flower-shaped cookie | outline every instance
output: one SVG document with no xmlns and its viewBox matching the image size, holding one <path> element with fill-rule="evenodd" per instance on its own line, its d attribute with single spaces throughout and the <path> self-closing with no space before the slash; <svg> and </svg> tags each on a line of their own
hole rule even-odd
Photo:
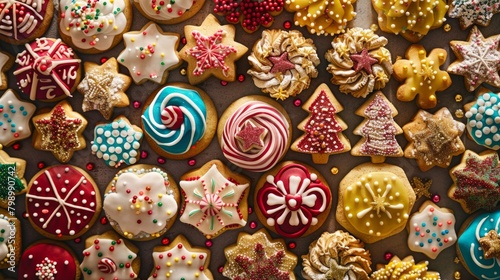
<svg viewBox="0 0 500 280">
<path fill-rule="evenodd" d="M 398 1 L 372 0 L 372 4 L 378 15 L 378 22 L 382 31 L 397 34 L 401 33 L 404 38 L 411 42 L 416 42 L 423 38 L 430 30 L 440 27 L 446 19 L 445 15 L 448 9 L 447 0 L 411 1 Z"/>
<path fill-rule="evenodd" d="M 485 38 L 475 25 L 469 35 L 468 41 L 451 41 L 450 46 L 457 57 L 457 60 L 450 64 L 447 70 L 450 73 L 463 76 L 467 91 L 473 91 L 483 83 L 487 83 L 496 87 L 500 87 L 500 77 L 498 73 L 500 69 L 500 52 L 499 48 L 500 34 Z"/>
<path fill-rule="evenodd" d="M 458 18 L 460 21 L 460 25 L 463 30 L 469 27 L 474 24 L 484 26 L 488 26 L 492 18 L 495 14 L 500 12 L 500 2 L 497 0 L 454 0 L 450 2 L 450 7 L 448 11 L 448 16 L 451 18 Z"/>
<path fill-rule="evenodd" d="M 427 109 L 434 108 L 437 104 L 437 98 L 435 94 L 438 91 L 442 91 L 448 88 L 452 82 L 448 73 L 438 68 L 446 62 L 447 52 L 443 49 L 437 48 L 432 50 L 427 57 L 426 52 L 423 46 L 415 44 L 407 49 L 405 56 L 408 59 L 400 59 L 395 62 L 393 67 L 395 78 L 401 82 L 405 82 L 398 88 L 396 96 L 399 101 L 412 101 L 418 94 L 417 101 L 417 105 L 423 109 Z"/>
<path fill-rule="evenodd" d="M 26 168 L 26 161 L 22 159 L 18 158 L 11 157 L 4 151 L 0 144 L 0 207 L 8 208 L 9 199 L 10 195 L 10 191 L 13 191 L 16 195 L 21 194 L 26 192 L 26 180 L 24 176 Z"/>
<path fill-rule="evenodd" d="M 22 101 L 10 88 L 0 96 L 0 144 L 7 147 L 17 141 L 27 138 L 31 135 L 30 120 L 36 109 L 35 105 L 31 104 L 32 103 Z"/>
<path fill-rule="evenodd" d="M 251 75 L 256 86 L 262 90 L 262 92 L 270 94 L 271 97 L 282 100 L 300 93 L 309 87 L 312 78 L 316 78 L 318 74 L 316 67 L 320 62 L 319 58 L 316 51 L 316 47 L 311 39 L 305 39 L 300 32 L 295 30 L 287 31 L 274 29 L 262 31 L 262 38 L 256 42 L 248 59 L 252 67 L 246 72 Z"/>
<path fill-rule="evenodd" d="M 163 84 L 166 80 L 168 76 L 168 71 L 178 66 L 182 63 L 177 52 L 177 47 L 179 43 L 180 34 L 164 32 L 159 25 L 149 21 L 140 31 L 133 31 L 125 33 L 123 37 L 125 48 L 119 55 L 117 59 L 119 63 L 128 68 L 131 76 L 135 84 L 141 84 L 149 80 L 158 84 Z"/>
<path fill-rule="evenodd" d="M 357 0 L 341 0 L 335 1 L 321 0 L 317 1 L 311 0 L 290 0 L 286 2 L 285 9 L 290 12 L 294 13 L 294 20 L 295 24 L 301 27 L 305 26 L 311 34 L 324 35 L 332 35 L 344 32 L 349 21 L 353 20 L 356 15 L 353 5 Z"/>
<path fill-rule="evenodd" d="M 467 119 L 467 130 L 471 138 L 478 144 L 484 146 L 489 149 L 496 150 L 500 149 L 500 113 L 498 109 L 500 105 L 500 95 L 496 93 L 491 92 L 486 89 L 480 89 L 476 100 L 466 104 L 464 108 L 466 112 L 465 116 Z"/>
<path fill-rule="evenodd" d="M 451 162 L 453 156 L 462 154 L 465 150 L 464 145 L 460 138 L 465 129 L 465 124 L 454 120 L 452 115 L 445 106 L 434 114 L 431 114 L 424 110 L 420 110 L 410 123 L 406 124 L 403 128 L 404 134 L 409 143 L 404 150 L 405 157 L 410 158 L 415 158 L 419 167 L 422 171 L 426 171 L 435 166 L 446 168 Z"/>
<path fill-rule="evenodd" d="M 85 112 L 92 110 L 97 110 L 102 114 L 105 119 L 110 119 L 113 113 L 114 107 L 125 107 L 129 105 L 129 99 L 125 92 L 128 88 L 131 82 L 131 78 L 129 76 L 118 73 L 118 67 L 117 60 L 113 57 L 108 59 L 105 63 L 99 66 L 98 64 L 91 62 L 85 62 L 84 64 L 85 76 L 77 87 L 77 90 L 84 95 L 82 106 L 82 110 Z"/>
<path fill-rule="evenodd" d="M 374 90 L 384 88 L 389 80 L 392 73 L 392 64 L 391 53 L 384 47 L 388 42 L 386 38 L 375 34 L 372 30 L 356 27 L 347 30 L 345 33 L 335 37 L 332 42 L 332 48 L 326 52 L 325 57 L 329 63 L 327 69 L 332 75 L 331 81 L 333 84 L 340 85 L 340 91 L 347 94 L 349 93 L 356 97 L 365 97 Z"/>
<path fill-rule="evenodd" d="M 393 279 L 416 279 L 437 280 L 441 279 L 439 272 L 429 271 L 428 268 L 429 261 L 422 261 L 416 264 L 414 259 L 411 255 L 401 259 L 397 256 L 392 257 L 388 264 L 384 265 L 377 265 L 377 270 L 371 274 L 370 279 L 388 279 L 388 275 Z"/>
</svg>

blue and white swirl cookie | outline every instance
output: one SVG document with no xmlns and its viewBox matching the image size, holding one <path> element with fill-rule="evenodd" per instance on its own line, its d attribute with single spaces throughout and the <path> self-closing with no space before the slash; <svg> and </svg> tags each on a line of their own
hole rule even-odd
<svg viewBox="0 0 500 280">
<path fill-rule="evenodd" d="M 175 159 L 185 159 L 193 156 L 199 153 L 209 145 L 214 135 L 217 122 L 217 114 L 214 104 L 208 95 L 200 89 L 183 83 L 172 83 L 160 89 L 147 100 L 141 117 L 142 125 L 147 140 L 150 146 L 159 154 L 168 158 Z"/>
</svg>

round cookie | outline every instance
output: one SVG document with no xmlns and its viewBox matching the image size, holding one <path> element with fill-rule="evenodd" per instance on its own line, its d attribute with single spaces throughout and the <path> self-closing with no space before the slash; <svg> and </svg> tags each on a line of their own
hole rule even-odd
<svg viewBox="0 0 500 280">
<path fill-rule="evenodd" d="M 179 202 L 179 193 L 176 182 L 163 170 L 157 166 L 139 164 L 128 167 L 119 171 L 108 185 L 104 195 L 103 208 L 108 219 L 111 225 L 118 233 L 126 238 L 139 241 L 149 240 L 160 237 L 163 234 L 171 227 L 175 220 L 177 214 Z"/>
<path fill-rule="evenodd" d="M 21 257 L 22 242 L 21 221 L 16 218 L 17 217 L 11 215 L 7 210 L 0 209 L 0 269 L 6 269 L 17 265 Z"/>
<path fill-rule="evenodd" d="M 241 98 L 232 103 L 225 111 L 220 118 L 217 130 L 218 139 L 224 156 L 232 163 L 246 170 L 254 172 L 261 172 L 269 170 L 279 162 L 287 152 L 291 142 L 292 126 L 288 114 L 280 104 L 270 98 L 262 96 L 250 95 Z"/>
<path fill-rule="evenodd" d="M 34 175 L 28 185 L 28 190 L 26 196 L 26 209 L 31 225 L 41 234 L 51 239 L 64 240 L 73 239 L 85 233 L 93 224 L 99 216 L 101 209 L 101 199 L 99 189 L 92 177 L 79 167 L 68 165 L 57 165 L 42 169 L 38 173 Z"/>
<path fill-rule="evenodd" d="M 253 45 L 252 52 L 248 57 L 251 68 L 246 72 L 252 76 L 255 85 L 263 92 L 278 100 L 284 100 L 291 96 L 296 96 L 309 87 L 312 78 L 316 78 L 318 75 L 317 67 L 320 61 L 316 51 L 316 47 L 311 39 L 307 39 L 297 30 L 284 31 L 284 30 L 273 29 L 262 31 L 262 37 Z"/>
<path fill-rule="evenodd" d="M 66 43 L 75 49 L 83 53 L 95 54 L 104 52 L 116 46 L 122 39 L 123 33 L 128 31 L 132 22 L 132 7 L 129 0 L 86 0 L 61 0 L 59 3 L 60 15 L 58 19 L 59 34 Z"/>
<path fill-rule="evenodd" d="M 0 144 L 4 146 L 9 146 L 15 142 L 25 139 L 31 136 L 30 121 L 37 107 L 32 103 L 23 101 L 13 90 L 9 89 L 0 96 L 0 129 L 2 132 L 0 135 Z"/>
<path fill-rule="evenodd" d="M 217 123 L 217 114 L 215 106 L 209 96 L 202 89 L 182 83 L 170 83 L 159 89 L 149 97 L 145 103 L 141 118 L 141 122 L 147 142 L 153 149 L 157 153 L 165 157 L 173 159 L 183 159 L 190 158 L 203 151 L 210 143 L 214 136 Z"/>
<path fill-rule="evenodd" d="M 16 60 L 17 68 L 13 73 L 16 77 L 18 86 L 23 93 L 29 96 L 30 100 L 51 101 L 57 101 L 72 95 L 76 88 L 80 80 L 81 72 L 80 60 L 71 48 L 62 42 L 61 39 L 47 38 L 38 38 L 34 41 L 25 45 L 27 49 L 17 54 Z"/>
<path fill-rule="evenodd" d="M 234 172 L 218 160 L 212 160 L 203 165 L 201 168 L 191 171 L 181 176 L 179 184 L 182 190 L 183 200 L 183 204 L 179 214 L 181 214 L 180 221 L 191 225 L 195 227 L 208 239 L 215 238 L 226 230 L 231 229 L 237 229 L 246 225 L 248 216 L 247 200 L 248 196 L 249 180 L 245 177 Z"/>
<path fill-rule="evenodd" d="M 379 164 L 365 163 L 353 168 L 340 182 L 336 215 L 337 222 L 351 233 L 366 243 L 373 243 L 401 232 L 405 227 L 416 198 L 415 194 L 408 180 L 404 171 L 400 167 L 383 163 Z"/>
<path fill-rule="evenodd" d="M 31 245 L 23 252 L 19 267 L 19 274 L 18 279 L 34 280 L 43 279 L 64 280 L 81 278 L 81 273 L 78 267 L 79 263 L 78 259 L 69 247 L 63 243 L 47 240 L 42 240 Z"/>
<path fill-rule="evenodd" d="M 299 162 L 286 161 L 279 164 L 270 170 L 263 174 L 257 183 L 254 192 L 256 193 L 254 202 L 256 213 L 259 219 L 265 227 L 285 238 L 297 238 L 308 235 L 320 228 L 329 215 L 332 202 L 332 195 L 326 179 L 316 170 L 312 167 Z"/>
<path fill-rule="evenodd" d="M 176 24 L 184 21 L 192 17 L 203 7 L 205 0 L 179 0 L 173 1 L 151 0 L 133 0 L 133 2 L 138 11 L 145 17 L 160 24 Z"/>
<path fill-rule="evenodd" d="M 83 252 L 83 260 L 80 266 L 81 271 L 83 275 L 83 279 L 91 280 L 104 279 L 138 279 L 141 259 L 137 256 L 139 249 L 131 243 L 122 239 L 113 231 L 109 231 L 102 234 L 88 237 L 85 242 L 85 249 Z"/>
<path fill-rule="evenodd" d="M 498 108 L 500 105 L 500 95 L 483 88 L 481 88 L 478 92 L 475 100 L 464 105 L 465 115 L 467 122 L 466 126 L 469 137 L 479 145 L 481 145 L 489 149 L 496 150 L 500 149 L 500 134 L 499 130 L 500 126 L 500 114 Z"/>
</svg>

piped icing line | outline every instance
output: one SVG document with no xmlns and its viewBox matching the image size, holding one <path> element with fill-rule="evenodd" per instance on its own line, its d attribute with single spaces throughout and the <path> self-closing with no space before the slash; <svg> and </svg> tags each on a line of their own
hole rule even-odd
<svg viewBox="0 0 500 280">
<path fill-rule="evenodd" d="M 31 36 L 36 30 L 40 28 L 47 12 L 48 5 L 51 0 L 20 1 L 18 0 L 4 0 L 0 2 L 2 10 L 0 13 L 0 35 L 17 41 L 26 39 Z"/>
<path fill-rule="evenodd" d="M 455 230 L 455 216 L 448 209 L 439 207 L 429 201 L 425 207 L 421 207 L 418 213 L 413 214 L 410 219 L 408 225 L 409 229 L 408 246 L 412 251 L 421 252 L 425 254 L 432 259 L 434 259 L 445 249 L 455 244 L 457 237 Z"/>
<path fill-rule="evenodd" d="M 84 174 L 75 168 L 69 165 L 60 165 L 48 168 L 34 177 L 30 183 L 30 187 L 26 195 L 26 210 L 29 215 L 31 223 L 48 234 L 55 237 L 65 239 L 74 238 L 84 233 L 90 227 L 89 224 L 93 222 L 100 212 L 100 196 L 91 178 L 87 178 L 88 174 Z"/>
<path fill-rule="evenodd" d="M 308 231 L 310 227 L 318 224 L 318 220 L 317 216 L 321 214 L 327 209 L 331 202 L 331 194 L 330 190 L 324 183 L 319 180 L 317 175 L 309 172 L 305 166 L 298 164 L 288 164 L 277 172 L 275 176 L 269 174 L 263 186 L 257 193 L 257 203 L 264 216 L 267 220 L 267 225 L 274 228 L 281 236 L 288 238 L 298 238 Z"/>
<path fill-rule="evenodd" d="M 284 115 L 278 110 L 272 106 L 262 101 L 248 101 L 238 108 L 227 120 L 225 124 L 221 141 L 221 148 L 224 155 L 229 161 L 238 166 L 247 170 L 255 172 L 260 172 L 268 170 L 274 166 L 282 157 L 287 151 L 290 134 L 289 129 L 289 125 Z M 258 126 L 263 128 L 267 131 L 267 135 L 263 138 L 263 147 L 259 149 L 255 149 L 245 152 L 241 149 L 235 136 L 244 128 L 247 121 L 251 121 Z"/>
<path fill-rule="evenodd" d="M 184 199 L 183 207 L 181 213 L 180 221 L 194 226 L 204 234 L 208 236 L 216 235 L 221 231 L 228 227 L 237 226 L 243 226 L 247 223 L 240 210 L 240 202 L 244 198 L 246 190 L 249 186 L 249 183 L 241 184 L 231 181 L 222 174 L 218 169 L 216 164 L 213 164 L 207 172 L 200 177 L 189 178 L 179 182 Z"/>
<path fill-rule="evenodd" d="M 201 96 L 195 90 L 172 86 L 167 86 L 160 90 L 141 116 L 145 133 L 162 149 L 166 152 L 172 154 L 183 154 L 189 151 L 205 134 L 207 123 L 207 109 Z M 164 111 L 174 111 L 175 117 L 179 118 L 181 114 L 183 121 L 180 126 L 176 125 L 170 125 Z"/>
<path fill-rule="evenodd" d="M 103 208 L 111 224 L 125 237 L 131 239 L 141 239 L 158 237 L 166 231 L 170 220 L 175 217 L 178 205 L 167 174 L 158 168 L 140 169 L 131 167 L 119 172 L 112 181 L 110 190 L 104 196 Z"/>
<path fill-rule="evenodd" d="M 134 4 L 138 4 L 145 16 L 151 19 L 165 21 L 178 18 L 182 16 L 195 4 L 197 0 L 178 0 L 172 1 L 166 0 L 134 0 Z"/>
<path fill-rule="evenodd" d="M 499 111 L 500 103 L 500 96 L 497 94 L 492 92 L 488 92 L 478 96 L 476 101 L 465 114 L 467 121 L 467 130 L 472 138 L 477 144 L 482 145 L 490 149 L 496 150 L 500 149 L 500 115 Z"/>
<path fill-rule="evenodd" d="M 78 269 L 73 254 L 61 245 L 52 242 L 50 243 L 38 243 L 27 248 L 22 255 L 19 268 L 19 279 L 33 280 L 46 279 L 77 279 Z"/>
<path fill-rule="evenodd" d="M 94 139 L 91 143 L 91 150 L 98 158 L 102 158 L 108 166 L 117 168 L 123 164 L 131 165 L 136 163 L 141 140 L 143 136 L 142 130 L 137 127 L 132 126 L 126 119 L 119 118 L 110 123 L 97 125 L 94 130 Z"/>
<path fill-rule="evenodd" d="M 495 230 L 498 234 L 499 230 L 500 218 L 500 211 L 497 210 L 493 212 L 482 213 L 476 216 L 458 238 L 457 245 L 457 251 L 460 253 L 461 259 L 465 264 L 470 272 L 479 279 L 491 280 L 492 279 L 499 279 L 498 271 L 500 271 L 500 262 L 497 258 L 488 259 L 484 258 L 484 252 L 479 243 L 479 239 L 487 235 L 490 230 Z"/>
<path fill-rule="evenodd" d="M 124 0 L 62 0 L 59 5 L 60 9 L 60 15 L 59 30 L 65 35 L 71 37 L 73 45 L 81 49 L 89 49 L 94 48 L 100 51 L 105 51 L 111 47 L 115 37 L 121 35 L 127 26 L 127 18 L 123 11 L 126 7 Z"/>
<path fill-rule="evenodd" d="M 18 68 L 13 73 L 16 77 L 18 86 L 22 92 L 29 95 L 31 100 L 49 100 L 63 96 L 72 96 L 72 88 L 80 81 L 78 79 L 81 59 L 77 59 L 72 49 L 65 44 L 61 42 L 61 39 L 37 38 L 34 42 L 25 45 L 26 49 L 17 55 L 15 62 L 18 64 Z"/>
<path fill-rule="evenodd" d="M 8 146 L 15 141 L 18 141 L 27 138 L 31 135 L 30 120 L 36 109 L 35 105 L 28 102 L 24 102 L 18 98 L 14 92 L 10 89 L 9 89 L 0 96 L 0 144 Z"/>
<path fill-rule="evenodd" d="M 137 258 L 137 254 L 130 250 L 122 239 L 113 239 L 105 237 L 95 238 L 91 246 L 86 248 L 83 252 L 83 260 L 79 267 L 83 273 L 83 278 L 87 280 L 114 279 L 135 279 L 139 276 L 134 272 L 132 264 Z"/>
</svg>

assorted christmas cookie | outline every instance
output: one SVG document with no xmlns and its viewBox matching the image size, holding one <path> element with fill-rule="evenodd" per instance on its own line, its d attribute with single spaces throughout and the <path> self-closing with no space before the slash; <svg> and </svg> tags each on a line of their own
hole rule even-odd
<svg viewBox="0 0 500 280">
<path fill-rule="evenodd" d="M 177 0 L 173 1 L 151 0 L 134 0 L 133 2 L 138 11 L 145 17 L 160 24 L 176 24 L 186 20 L 192 17 L 203 7 L 205 0 Z"/>
<path fill-rule="evenodd" d="M 140 148 L 143 135 L 142 129 L 137 126 L 131 124 L 127 118 L 123 116 L 119 116 L 110 123 L 102 124 L 98 124 L 94 129 L 94 139 L 91 143 L 91 152 L 105 161 L 106 165 L 117 168 L 123 164 L 127 165 L 131 165 L 136 163 L 139 157 L 139 148 Z"/>
<path fill-rule="evenodd" d="M 451 209 L 439 207 L 430 201 L 425 201 L 420 207 L 418 211 L 411 216 L 407 227 L 409 232 L 408 237 L 408 247 L 413 251 L 423 253 L 433 260 L 445 249 L 455 244 L 457 237 L 455 230 L 455 217 Z"/>
<path fill-rule="evenodd" d="M 8 43 L 17 45 L 26 43 L 34 40 L 42 36 L 50 26 L 53 17 L 54 5 L 52 0 L 34 1 L 13 0 L 2 2 L 2 11 L 0 14 L 0 39 Z"/>
<path fill-rule="evenodd" d="M 24 94 L 28 95 L 31 100 L 52 101 L 57 101 L 72 95 L 76 88 L 80 80 L 81 73 L 80 60 L 71 48 L 65 44 L 59 39 L 47 38 L 43 37 L 25 45 L 26 50 L 18 53 L 15 61 L 17 65 L 16 69 L 13 73 L 16 77 L 19 88 Z"/>
<path fill-rule="evenodd" d="M 410 213 L 416 198 L 415 194 L 407 178 L 404 170 L 397 166 L 382 163 L 378 164 L 368 163 L 364 163 L 353 168 L 340 182 L 336 215 L 337 222 L 341 225 L 355 236 L 366 243 L 373 243 L 401 232 L 405 227 Z"/>
<path fill-rule="evenodd" d="M 329 214 L 332 201 L 332 195 L 326 179 L 316 170 L 312 167 L 302 163 L 287 161 L 281 163 L 262 175 L 254 190 L 256 194 L 254 203 L 257 216 L 264 226 L 286 238 L 298 238 L 309 234 L 317 230 L 325 221 Z"/>
<path fill-rule="evenodd" d="M 430 30 L 438 28 L 446 21 L 445 15 L 448 9 L 447 0 L 417 1 L 402 1 L 394 2 L 382 0 L 372 0 L 373 7 L 378 14 L 378 21 L 380 29 L 385 32 L 399 34 L 407 40 L 411 42 L 416 42 L 423 38 Z"/>
<path fill-rule="evenodd" d="M 56 165 L 54 166 L 45 168 L 34 175 L 28 185 L 28 190 L 26 196 L 26 210 L 30 223 L 38 232 L 47 237 L 54 239 L 66 240 L 75 238 L 85 233 L 93 224 L 99 216 L 101 209 L 101 199 L 99 189 L 92 177 L 83 170 L 75 166 L 69 165 Z"/>
<path fill-rule="evenodd" d="M 13 201 L 14 195 L 17 195 L 25 193 L 27 184 L 25 177 L 24 177 L 26 169 L 26 161 L 20 158 L 10 157 L 3 149 L 0 144 L 0 207 L 7 208 L 11 206 L 15 205 L 15 201 Z"/>
<path fill-rule="evenodd" d="M 467 119 L 467 126 L 468 135 L 478 144 L 494 150 L 500 149 L 500 113 L 498 109 L 500 102 L 500 96 L 496 93 L 491 92 L 485 89 L 480 89 L 478 93 L 476 100 L 469 103 L 464 106 L 465 112 L 466 110 L 465 116 Z"/>
<path fill-rule="evenodd" d="M 251 235 L 240 231 L 236 244 L 226 247 L 224 250 L 226 261 L 223 271 L 223 275 L 230 279 L 288 279 L 292 280 L 296 279 L 294 269 L 297 264 L 297 257 L 292 253 L 288 251 L 285 243 L 282 239 L 273 240 L 265 230 L 262 229 Z"/>
<path fill-rule="evenodd" d="M 153 239 L 158 237 L 165 233 L 172 225 L 176 218 L 179 202 L 179 193 L 176 182 L 161 168 L 150 165 L 139 165 L 141 164 L 128 167 L 118 172 L 108 186 L 104 195 L 103 208 L 112 227 L 121 235 L 129 239 L 141 241 Z"/>
<path fill-rule="evenodd" d="M 138 279 L 140 267 L 140 259 L 137 254 L 139 249 L 131 243 L 119 238 L 117 234 L 111 231 L 98 235 L 94 235 L 87 238 L 85 242 L 86 249 L 83 252 L 83 260 L 80 265 L 80 269 L 83 275 L 83 279 L 91 280 L 110 279 Z"/>
<path fill-rule="evenodd" d="M 85 112 L 93 110 L 98 110 L 105 119 L 110 119 L 113 113 L 114 107 L 125 107 L 129 105 L 129 99 L 125 92 L 131 84 L 131 77 L 118 73 L 118 64 L 115 58 L 113 57 L 106 60 L 104 64 L 100 65 L 90 62 L 84 62 L 85 75 L 80 84 L 78 84 L 77 89 L 84 97 L 82 104 L 82 110 Z"/>
<path fill-rule="evenodd" d="M 485 280 L 498 278 L 498 273 L 500 270 L 500 237 L 499 235 L 500 213 L 499 209 L 494 211 L 478 214 L 468 218 L 462 226 L 457 243 L 457 254 L 461 263 L 467 270 L 471 274 L 478 279 Z"/>
<path fill-rule="evenodd" d="M 452 199 L 460 203 L 463 209 L 467 213 L 471 213 L 481 209 L 489 211 L 494 210 L 500 198 L 500 173 L 499 158 L 496 152 L 489 150 L 478 155 L 472 151 L 468 150 L 463 155 L 461 163 L 454 167 L 450 171 L 450 175 L 453 181 L 453 184 L 448 191 L 448 196 Z"/>
<path fill-rule="evenodd" d="M 279 162 L 287 152 L 290 145 L 292 129 L 290 119 L 284 108 L 276 102 L 266 97 L 260 96 L 245 96 L 232 103 L 221 116 L 219 122 L 217 129 L 219 141 L 223 155 L 232 163 L 246 170 L 254 172 L 263 172 L 269 170 Z"/>
<path fill-rule="evenodd" d="M 7 147 L 15 142 L 31 137 L 30 120 L 36 109 L 35 105 L 29 102 L 22 101 L 14 91 L 9 89 L 0 96 L 0 144 Z"/>
<path fill-rule="evenodd" d="M 464 144 L 460 138 L 465 130 L 465 124 L 454 120 L 449 110 L 445 106 L 433 114 L 420 109 L 410 122 L 403 126 L 404 134 L 409 144 L 405 147 L 404 154 L 405 158 L 412 158 L 416 159 L 418 166 L 422 171 L 426 171 L 435 166 L 445 168 L 449 166 L 453 157 L 462 154 L 465 150 Z"/>
<path fill-rule="evenodd" d="M 313 1 L 291 0 L 286 1 L 285 9 L 289 12 L 294 13 L 294 24 L 301 27 L 306 27 L 311 34 L 324 35 L 332 35 L 345 32 L 348 23 L 353 20 L 356 15 L 353 4 L 355 4 L 356 0 L 349 0 L 329 1 L 325 0 Z"/>
<path fill-rule="evenodd" d="M 123 34 L 123 40 L 126 48 L 117 56 L 117 61 L 128 69 L 135 84 L 141 84 L 147 81 L 151 81 L 158 84 L 162 84 L 166 81 L 169 71 L 179 66 L 182 62 L 179 57 L 177 50 L 179 42 L 180 35 L 176 33 L 163 32 L 160 26 L 152 22 L 148 22 L 140 31 L 133 31 Z"/>
<path fill-rule="evenodd" d="M 291 150 L 302 153 L 312 154 L 312 159 L 315 164 L 327 164 L 331 154 L 336 154 L 349 151 L 351 147 L 349 140 L 342 132 L 347 129 L 347 124 L 336 114 L 342 111 L 343 107 L 334 96 L 328 86 L 323 83 L 317 87 L 313 94 L 309 98 L 302 106 L 303 109 L 309 112 L 309 116 L 300 123 L 297 127 L 305 133 L 293 142 Z"/>
<path fill-rule="evenodd" d="M 406 59 L 399 59 L 393 64 L 394 75 L 397 80 L 404 83 L 400 85 L 397 91 L 396 96 L 398 100 L 407 102 L 412 100 L 418 95 L 417 100 L 417 104 L 420 108 L 425 109 L 434 108 L 437 104 L 436 92 L 443 91 L 449 87 L 452 82 L 449 75 L 446 71 L 440 70 L 440 66 L 446 62 L 447 52 L 443 49 L 437 48 L 432 50 L 427 57 L 424 47 L 420 45 L 414 44 L 408 48 L 405 55 Z"/>
<path fill-rule="evenodd" d="M 217 113 L 214 104 L 208 94 L 199 88 L 183 83 L 170 83 L 151 94 L 144 105 L 144 109 L 141 118 L 142 127 L 145 133 L 145 137 L 149 145 L 153 148 L 155 152 L 165 157 L 175 159 L 184 159 L 189 158 L 200 153 L 209 145 L 215 134 L 217 123 Z"/>
<path fill-rule="evenodd" d="M 377 280 L 402 279 L 412 279 L 433 280 L 437 280 L 441 279 L 439 272 L 432 271 L 428 270 L 429 261 L 422 261 L 416 264 L 413 256 L 407 256 L 401 260 L 398 256 L 393 256 L 387 265 L 378 264 L 375 272 L 371 274 L 370 279 Z"/>
<path fill-rule="evenodd" d="M 101 53 L 110 49 L 117 45 L 122 39 L 123 33 L 128 31 L 132 22 L 132 7 L 129 1 L 123 0 L 89 0 L 85 1 L 81 0 L 60 0 L 59 7 L 60 16 L 58 17 L 59 33 L 62 39 L 68 44 L 80 52 L 94 54 Z"/>
<path fill-rule="evenodd" d="M 19 220 L 8 211 L 0 208 L 0 269 L 7 269 L 13 267 L 18 264 L 21 256 L 22 242 L 21 221 Z"/>
<path fill-rule="evenodd" d="M 228 23 L 236 24 L 241 23 L 242 29 L 249 33 L 252 33 L 258 30 L 262 26 L 268 28 L 274 23 L 274 17 L 278 16 L 283 10 L 285 2 L 284 0 L 275 0 L 257 1 L 253 0 L 235 1 L 234 0 L 228 1 L 224 1 L 214 0 L 214 5 L 213 12 L 224 17 Z M 259 13 L 255 13 L 255 11 L 260 11 Z"/>
<path fill-rule="evenodd" d="M 184 26 L 184 33 L 186 37 L 186 44 L 179 52 L 179 56 L 188 63 L 187 72 L 187 76 L 190 84 L 195 85 L 204 81 L 211 76 L 213 76 L 223 81 L 231 82 L 236 79 L 236 70 L 235 61 L 241 58 L 248 50 L 246 46 L 235 41 L 235 27 L 232 25 L 220 25 L 216 17 L 209 13 L 200 26 L 188 25 Z"/>
<path fill-rule="evenodd" d="M 372 270 L 370 266 L 371 262 L 370 252 L 364 248 L 364 243 L 347 232 L 338 230 L 332 233 L 325 232 L 316 240 L 309 245 L 309 250 L 307 254 L 302 256 L 302 275 L 306 280 L 327 279 L 367 279 Z"/>
<path fill-rule="evenodd" d="M 478 1 L 472 0 L 454 0 L 450 2 L 450 7 L 448 11 L 448 16 L 451 18 L 459 18 L 461 28 L 465 29 L 469 27 L 474 24 L 484 26 L 488 26 L 492 18 L 495 14 L 500 12 L 500 2 L 497 0 L 482 0 Z"/>
<path fill-rule="evenodd" d="M 273 98 L 280 100 L 284 100 L 291 96 L 295 96 L 309 87 L 312 78 L 316 78 L 318 74 L 316 67 L 320 62 L 313 40 L 305 38 L 299 31 L 295 30 L 287 31 L 274 29 L 262 31 L 262 38 L 253 45 L 252 53 L 247 57 L 251 66 L 247 73 L 252 76 L 254 83 L 263 92 L 269 94 Z"/>
<path fill-rule="evenodd" d="M 19 272 L 18 279 L 34 280 L 43 279 L 63 280 L 72 279 L 80 279 L 81 275 L 78 258 L 68 246 L 63 243 L 49 240 L 42 240 L 31 245 L 22 253 L 21 260 L 18 269 Z"/>
<path fill-rule="evenodd" d="M 340 91 L 347 94 L 351 94 L 355 97 L 361 97 L 365 98 L 368 94 L 376 90 L 384 88 L 390 79 L 392 72 L 392 60 L 390 51 L 384 47 L 389 42 L 385 37 L 376 35 L 372 30 L 355 27 L 347 30 L 346 33 L 336 36 L 331 43 L 333 48 L 326 52 L 325 57 L 329 63 L 327 71 L 332 74 L 331 82 L 339 87 Z"/>
<path fill-rule="evenodd" d="M 393 119 L 399 113 L 394 106 L 385 96 L 382 92 L 378 91 L 371 96 L 362 106 L 355 111 L 355 114 L 366 118 L 363 122 L 354 129 L 353 134 L 362 136 L 362 139 L 355 144 L 351 151 L 352 156 L 370 156 L 373 163 L 377 163 L 384 162 L 386 157 L 402 157 L 404 153 L 395 136 L 404 132 L 401 128 Z"/>
<path fill-rule="evenodd" d="M 210 261 L 210 250 L 205 248 L 192 247 L 188 240 L 182 235 L 178 235 L 168 246 L 158 246 L 153 248 L 153 253 L 154 267 L 148 280 L 163 279 L 189 279 L 210 280 L 215 279 L 208 268 Z"/>
<path fill-rule="evenodd" d="M 449 73 L 464 76 L 465 88 L 469 91 L 473 91 L 483 83 L 489 84 L 500 88 L 500 77 L 498 73 L 500 69 L 500 52 L 499 48 L 500 34 L 485 38 L 475 25 L 471 30 L 467 41 L 451 41 L 450 46 L 457 57 L 457 60 L 450 64 L 447 70 Z"/>
<path fill-rule="evenodd" d="M 68 162 L 72 157 L 75 151 L 81 150 L 86 147 L 86 142 L 83 133 L 87 125 L 87 120 L 81 115 L 73 110 L 70 104 L 65 101 L 61 101 L 49 112 L 45 113 L 41 113 L 33 117 L 32 121 L 35 127 L 33 135 L 33 145 L 36 150 L 49 151 L 61 162 Z"/>
<path fill-rule="evenodd" d="M 214 238 L 228 229 L 237 229 L 246 225 L 248 216 L 247 200 L 248 196 L 249 180 L 243 176 L 233 172 L 221 162 L 217 160 L 212 160 L 203 165 L 201 168 L 191 171 L 181 176 L 179 184 L 182 190 L 183 200 L 180 221 L 184 223 L 189 224 L 197 228 L 207 239 Z"/>
<path fill-rule="evenodd" d="M 0 90 L 4 90 L 8 88 L 8 81 L 6 72 L 14 63 L 14 57 L 8 53 L 0 50 Z"/>
</svg>

